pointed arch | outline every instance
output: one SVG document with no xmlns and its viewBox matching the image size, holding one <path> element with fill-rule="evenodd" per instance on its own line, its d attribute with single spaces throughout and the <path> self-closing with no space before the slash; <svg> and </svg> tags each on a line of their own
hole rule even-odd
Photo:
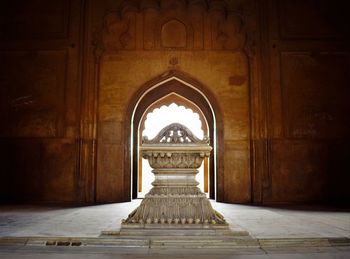
<svg viewBox="0 0 350 259">
<path fill-rule="evenodd" d="M 173 92 L 157 100 L 148 107 L 142 116 L 138 128 L 139 128 L 138 133 L 138 149 L 140 147 L 144 131 L 146 128 L 146 122 L 155 118 L 160 119 L 159 124 L 155 121 L 147 127 L 159 127 L 158 131 L 154 131 L 153 134 L 159 133 L 162 128 L 168 125 L 171 121 L 180 123 L 191 128 L 193 133 L 197 133 L 196 137 L 204 138 L 205 136 L 210 137 L 209 126 L 207 121 L 203 113 L 199 107 L 191 101 L 180 95 Z M 139 149 L 139 153 L 137 170 L 138 170 L 137 186 L 138 190 L 138 199 L 148 192 L 148 187 L 150 187 L 150 180 L 153 179 L 153 175 L 150 170 L 147 160 L 142 158 Z M 205 157 L 203 161 L 203 165 L 199 168 L 199 173 L 195 176 L 199 184 L 198 186 L 204 193 L 209 194 L 209 157 Z M 181 115 L 178 119 L 177 115 L 172 113 L 174 109 L 181 110 L 186 113 Z M 165 118 L 159 112 L 162 110 L 169 110 L 172 114 L 167 114 Z M 191 115 L 193 115 L 193 121 L 180 121 L 183 119 Z M 148 135 L 148 138 L 152 139 L 155 135 Z M 152 119 L 147 116 L 151 114 L 153 114 Z M 200 134 L 198 125 L 200 129 L 203 135 Z M 197 124 L 192 122 L 197 121 Z M 159 125 L 152 125 L 157 124 Z"/>
<path fill-rule="evenodd" d="M 130 102 L 125 116 L 126 126 L 125 132 L 128 143 L 125 147 L 125 180 L 124 185 L 125 190 L 129 190 L 129 200 L 137 197 L 137 183 L 133 182 L 133 179 L 137 179 L 137 148 L 138 126 L 143 114 L 150 105 L 159 99 L 169 94 L 174 93 L 178 94 L 191 101 L 199 107 L 208 121 L 210 132 L 210 143 L 213 147 L 214 152 L 210 159 L 210 177 L 209 182 L 211 183 L 209 192 L 211 198 L 215 198 L 219 201 L 222 201 L 223 187 L 223 146 L 223 122 L 221 112 L 218 104 L 215 98 L 209 89 L 201 83 L 183 72 L 171 70 L 142 85 L 139 89 L 133 96 Z"/>
<path fill-rule="evenodd" d="M 147 114 L 153 111 L 157 108 L 161 108 L 163 105 L 168 106 L 172 104 L 172 103 L 176 103 L 178 105 L 183 106 L 190 109 L 199 115 L 199 120 L 203 123 L 202 125 L 202 129 L 209 137 L 208 127 L 208 123 L 203 113 L 199 107 L 194 103 L 186 98 L 176 93 L 172 92 L 168 94 L 157 100 L 153 103 L 145 110 L 140 123 L 139 127 L 141 132 L 144 130 L 145 122 L 147 118 Z"/>
</svg>

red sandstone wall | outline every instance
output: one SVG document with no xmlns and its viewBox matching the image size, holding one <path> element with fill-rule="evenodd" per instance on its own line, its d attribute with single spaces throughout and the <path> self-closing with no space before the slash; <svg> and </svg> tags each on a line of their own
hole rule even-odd
<svg viewBox="0 0 350 259">
<path fill-rule="evenodd" d="M 0 61 L 0 158 L 1 164 L 0 197 L 2 201 L 55 202 L 70 202 L 83 201 L 79 188 L 80 182 L 78 167 L 79 149 L 77 140 L 79 135 L 79 95 L 81 83 L 80 78 L 81 25 L 82 11 L 81 1 L 71 0 L 37 1 L 1 1 L 0 8 L 0 36 L 1 40 Z"/>
<path fill-rule="evenodd" d="M 350 157 L 349 147 L 350 120 L 348 115 L 350 110 L 350 75 L 350 59 L 348 46 L 349 32 L 345 25 L 349 23 L 349 17 L 345 14 L 346 4 L 337 3 L 331 4 L 325 1 L 271 1 L 266 14 L 269 18 L 269 27 L 265 38 L 268 43 L 265 54 L 267 58 L 265 63 L 268 68 L 269 78 L 267 87 L 270 99 L 268 104 L 269 158 L 270 175 L 266 181 L 264 202 L 304 202 L 332 200 L 344 201 L 349 199 L 348 187 L 350 167 L 345 157 Z"/>
<path fill-rule="evenodd" d="M 228 1 L 226 6 L 220 1 L 212 1 L 210 5 L 183 5 L 181 1 L 163 1 L 160 7 L 156 1 L 144 1 L 147 5 L 120 5 L 121 1 L 69 0 L 29 1 L 2 1 L 0 5 L 0 160 L 1 164 L 0 201 L 77 203 L 126 201 L 129 197 L 130 176 L 126 167 L 127 140 L 125 115 L 133 95 L 145 83 L 173 67 L 169 62 L 174 56 L 179 60 L 175 69 L 187 73 L 207 87 L 217 101 L 223 120 L 223 171 L 219 178 L 218 198 L 227 202 L 287 203 L 294 202 L 349 201 L 349 115 L 350 110 L 348 29 L 349 19 L 344 5 L 314 0 L 301 1 L 283 0 L 256 1 L 252 0 Z M 177 31 L 175 39 L 172 34 L 173 30 Z"/>
</svg>

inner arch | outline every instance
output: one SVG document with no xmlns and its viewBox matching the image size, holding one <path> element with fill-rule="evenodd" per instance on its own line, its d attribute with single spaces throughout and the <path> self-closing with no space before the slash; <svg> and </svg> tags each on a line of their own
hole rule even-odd
<svg viewBox="0 0 350 259">
<path fill-rule="evenodd" d="M 144 128 L 142 132 L 142 137 L 147 137 L 148 139 L 152 139 L 165 127 L 173 123 L 179 123 L 184 125 L 191 130 L 191 131 L 198 139 L 203 139 L 204 133 L 202 127 L 202 123 L 199 114 L 195 112 L 191 109 L 182 105 L 178 105 L 175 101 L 168 105 L 169 106 L 164 105 L 151 111 L 147 113 Z"/>
<path fill-rule="evenodd" d="M 179 123 L 184 125 L 191 130 L 191 131 L 197 138 L 202 139 L 209 136 L 208 124 L 206 119 L 199 107 L 189 100 L 175 93 L 170 93 L 155 102 L 148 107 L 142 116 L 139 128 L 139 143 L 138 147 L 140 147 L 142 138 L 146 136 L 148 139 L 152 139 L 165 127 L 173 123 Z M 139 152 L 138 167 L 138 198 L 143 198 L 146 193 L 152 188 L 151 182 L 155 179 L 148 164 L 147 160 L 143 159 Z M 199 169 L 199 173 L 196 175 L 196 179 L 199 183 L 199 187 L 204 193 L 208 194 L 209 190 L 209 159 L 205 158 L 204 162 Z"/>
<path fill-rule="evenodd" d="M 199 82 L 183 72 L 175 70 L 171 70 L 146 83 L 135 93 L 133 99 L 136 102 L 131 102 L 128 110 L 132 112 L 125 115 L 131 120 L 130 129 L 130 152 L 126 153 L 126 158 L 130 158 L 130 167 L 129 175 L 124 176 L 127 178 L 131 176 L 129 183 L 131 183 L 131 192 L 132 198 L 137 198 L 138 159 L 139 127 L 143 116 L 147 109 L 155 102 L 172 93 L 177 94 L 189 100 L 199 107 L 207 121 L 208 129 L 208 135 L 210 135 L 210 145 L 214 148 L 209 160 L 209 198 L 213 199 L 222 200 L 221 193 L 216 193 L 217 189 L 222 189 L 223 176 L 222 172 L 223 170 L 221 158 L 223 149 L 220 148 L 223 142 L 222 123 L 222 116 L 217 102 L 211 91 Z M 130 188 L 126 185 L 125 188 Z"/>
</svg>

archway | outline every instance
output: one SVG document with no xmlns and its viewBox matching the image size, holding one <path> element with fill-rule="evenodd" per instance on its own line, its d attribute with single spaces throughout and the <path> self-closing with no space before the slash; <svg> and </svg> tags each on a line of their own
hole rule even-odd
<svg viewBox="0 0 350 259">
<path fill-rule="evenodd" d="M 179 123 L 184 125 L 192 131 L 192 132 L 197 138 L 202 139 L 205 137 L 210 137 L 209 132 L 209 126 L 206 118 L 198 106 L 189 100 L 175 93 L 171 93 L 158 100 L 146 109 L 139 124 L 138 136 L 138 146 L 140 149 L 141 142 L 143 137 L 147 136 L 148 139 L 152 139 L 165 127 L 172 123 Z M 154 179 L 154 175 L 151 173 L 151 169 L 146 159 L 143 159 L 139 151 L 138 166 L 138 178 L 137 180 L 138 198 L 144 198 L 144 196 L 152 187 L 151 183 Z M 199 173 L 196 175 L 196 179 L 202 192 L 208 195 L 209 193 L 209 158 L 205 158 L 202 165 L 199 169 Z"/>
<path fill-rule="evenodd" d="M 130 117 L 125 121 L 131 121 L 129 126 L 126 130 L 130 133 L 126 136 L 130 141 L 130 145 L 126 151 L 126 159 L 129 163 L 130 171 L 125 170 L 126 173 L 125 178 L 130 179 L 129 183 L 131 187 L 131 198 L 137 198 L 138 156 L 138 132 L 140 123 L 143 116 L 147 109 L 155 102 L 172 93 L 179 95 L 195 104 L 202 112 L 206 119 L 209 126 L 210 144 L 214 148 L 212 154 L 209 159 L 209 198 L 213 199 L 222 200 L 221 193 L 216 191 L 223 185 L 223 166 L 222 168 L 223 149 L 221 146 L 223 135 L 222 117 L 217 102 L 209 90 L 199 82 L 184 74 L 177 71 L 170 71 L 165 74 L 143 85 L 133 98 L 128 110 L 132 112 L 126 115 Z"/>
</svg>

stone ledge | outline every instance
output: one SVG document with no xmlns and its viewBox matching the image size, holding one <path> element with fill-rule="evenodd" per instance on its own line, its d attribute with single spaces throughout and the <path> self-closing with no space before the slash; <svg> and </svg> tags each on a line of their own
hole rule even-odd
<svg viewBox="0 0 350 259">
<path fill-rule="evenodd" d="M 194 224 L 196 223 L 191 224 L 187 223 L 183 224 L 179 223 L 178 224 L 170 223 L 166 223 L 166 222 L 161 224 L 147 223 L 148 224 L 142 223 L 127 223 L 129 224 L 121 223 L 122 229 L 140 229 L 138 230 L 146 229 L 164 229 L 169 231 L 170 230 L 201 230 L 205 231 L 214 230 L 229 230 L 229 225 L 227 224 L 202 224 L 204 223 Z"/>
<path fill-rule="evenodd" d="M 331 245 L 328 238 L 269 238 L 265 239 L 258 239 L 259 245 L 263 248 L 269 248 L 274 247 L 272 248 L 285 247 L 317 247 L 315 246 L 326 247 L 331 246 Z"/>
<path fill-rule="evenodd" d="M 287 248 L 329 247 L 350 247 L 350 238 L 271 238 L 255 239 L 249 236 L 206 236 L 182 236 L 181 239 L 177 236 L 120 236 L 116 235 L 113 237 L 104 237 L 106 236 L 88 238 L 84 237 L 0 237 L 0 246 L 39 246 L 86 247 L 105 247 L 126 248 L 130 247 L 149 248 L 202 248 L 213 249 L 217 248 L 230 249 L 265 249 L 276 248 L 280 249 Z"/>
<path fill-rule="evenodd" d="M 175 236 L 179 237 L 196 236 L 206 237 L 210 236 L 220 238 L 220 237 L 231 236 L 243 237 L 244 236 L 249 236 L 248 232 L 244 231 L 237 231 L 233 232 L 229 230 L 225 229 L 221 230 L 217 229 L 218 230 L 213 230 L 191 229 L 187 229 L 183 230 L 179 229 L 163 229 L 165 230 L 159 229 L 123 229 L 120 233 L 120 235 L 125 236 L 145 236 L 143 237 L 152 236 Z M 192 230 L 189 233 L 188 230 Z"/>
</svg>

